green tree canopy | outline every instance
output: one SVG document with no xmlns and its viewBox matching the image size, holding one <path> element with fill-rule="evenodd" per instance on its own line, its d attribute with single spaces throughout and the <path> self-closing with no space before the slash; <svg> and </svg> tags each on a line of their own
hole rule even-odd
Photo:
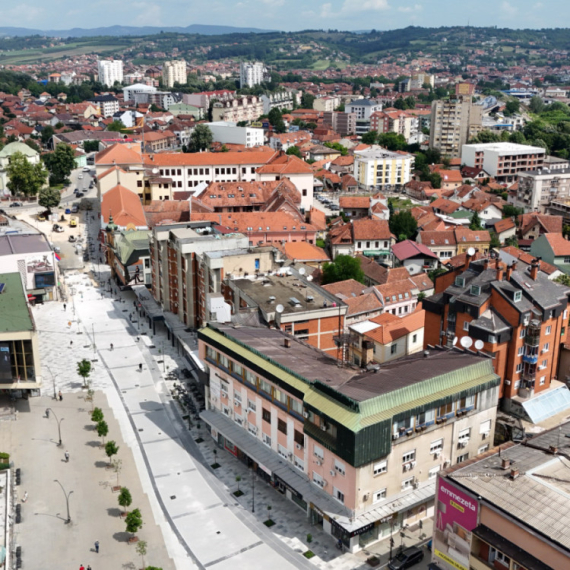
<svg viewBox="0 0 570 570">
<path fill-rule="evenodd" d="M 400 134 L 393 132 L 378 134 L 377 143 L 391 151 L 406 150 L 407 148 L 407 142 L 404 136 Z"/>
<path fill-rule="evenodd" d="M 44 155 L 43 159 L 50 173 L 50 183 L 55 184 L 62 184 L 70 175 L 75 166 L 74 151 L 72 147 L 66 144 L 61 143 L 55 148 L 54 152 Z"/>
<path fill-rule="evenodd" d="M 106 129 L 107 131 L 118 132 L 120 133 L 124 131 L 125 127 L 125 125 L 119 120 L 115 120 L 109 124 Z"/>
<path fill-rule="evenodd" d="M 99 148 L 99 141 L 95 140 L 93 141 L 85 141 L 83 144 L 83 148 L 86 153 L 94 152 L 98 152 Z"/>
<path fill-rule="evenodd" d="M 46 125 L 41 132 L 40 136 L 41 142 L 46 146 L 49 142 L 54 133 L 54 128 L 50 125 Z"/>
<path fill-rule="evenodd" d="M 143 525 L 142 516 L 138 508 L 130 512 L 125 518 L 126 527 L 126 531 L 132 534 L 136 533 Z"/>
<path fill-rule="evenodd" d="M 364 282 L 364 273 L 361 267 L 361 263 L 359 259 L 348 255 L 338 255 L 333 262 L 324 264 L 322 283 L 327 284 L 352 279 L 362 283 Z"/>
<path fill-rule="evenodd" d="M 288 148 L 286 152 L 287 155 L 294 155 L 300 158 L 302 158 L 302 156 L 300 150 L 297 146 L 292 146 Z"/>
<path fill-rule="evenodd" d="M 305 93 L 302 95 L 301 102 L 301 107 L 304 109 L 313 109 L 313 106 L 315 98 L 316 97 L 309 93 Z"/>
<path fill-rule="evenodd" d="M 119 491 L 118 500 L 118 504 L 126 510 L 132 503 L 132 497 L 130 492 L 128 488 L 126 487 L 122 487 L 120 493 Z"/>
<path fill-rule="evenodd" d="M 474 212 L 473 216 L 472 216 L 469 228 L 473 231 L 478 231 L 483 229 L 480 217 L 478 213 Z"/>
<path fill-rule="evenodd" d="M 516 100 L 510 100 L 506 103 L 505 110 L 505 115 L 509 116 L 518 113 L 520 110 L 520 103 L 518 99 L 514 99 Z"/>
<path fill-rule="evenodd" d="M 562 274 L 554 279 L 555 282 L 565 286 L 570 287 L 570 276 L 565 274 Z"/>
<path fill-rule="evenodd" d="M 102 438 L 104 442 L 104 439 L 108 433 L 108 425 L 106 421 L 102 420 L 97 423 L 97 424 L 96 428 L 98 436 Z"/>
<path fill-rule="evenodd" d="M 398 236 L 398 241 L 404 241 L 400 238 L 408 239 L 412 239 L 416 236 L 417 230 L 417 222 L 410 212 L 406 210 L 397 213 L 391 216 L 389 221 L 390 231 L 396 236 Z"/>
<path fill-rule="evenodd" d="M 45 187 L 40 189 L 38 197 L 38 202 L 40 206 L 47 209 L 51 215 L 51 208 L 55 208 L 60 204 L 61 198 L 61 193 L 59 189 L 49 187 Z"/>
<path fill-rule="evenodd" d="M 6 172 L 9 179 L 7 186 L 10 191 L 13 195 L 36 196 L 42 187 L 46 184 L 48 177 L 48 173 L 41 162 L 37 164 L 32 164 L 22 153 L 16 152 L 11 156 L 9 165 L 6 168 Z"/>
<path fill-rule="evenodd" d="M 529 106 L 529 110 L 533 113 L 539 114 L 540 113 L 544 110 L 545 106 L 544 102 L 542 101 L 541 97 L 540 97 L 536 95 L 530 99 Z"/>
<path fill-rule="evenodd" d="M 269 111 L 268 119 L 273 128 L 276 133 L 285 133 L 287 129 L 283 120 L 281 111 L 277 108 L 274 108 Z"/>
<path fill-rule="evenodd" d="M 102 411 L 99 407 L 95 407 L 91 415 L 91 420 L 96 423 L 100 422 L 104 417 L 104 415 Z"/>
<path fill-rule="evenodd" d="M 361 138 L 361 142 L 364 144 L 371 145 L 375 144 L 378 137 L 378 135 L 377 131 L 367 131 L 369 132 L 363 134 Z"/>
<path fill-rule="evenodd" d="M 204 124 L 197 124 L 192 131 L 188 147 L 188 152 L 198 152 L 208 150 L 213 142 L 213 135 L 209 127 Z"/>
</svg>

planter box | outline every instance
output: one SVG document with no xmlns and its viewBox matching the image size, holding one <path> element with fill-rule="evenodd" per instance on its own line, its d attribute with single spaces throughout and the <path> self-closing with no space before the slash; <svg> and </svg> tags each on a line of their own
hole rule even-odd
<svg viewBox="0 0 570 570">
<path fill-rule="evenodd" d="M 128 540 L 128 544 L 130 544 L 137 543 L 139 540 L 139 538 L 135 536 L 136 537 L 130 537 Z"/>
<path fill-rule="evenodd" d="M 112 491 L 113 493 L 120 492 L 122 488 L 121 486 L 112 486 Z"/>
</svg>

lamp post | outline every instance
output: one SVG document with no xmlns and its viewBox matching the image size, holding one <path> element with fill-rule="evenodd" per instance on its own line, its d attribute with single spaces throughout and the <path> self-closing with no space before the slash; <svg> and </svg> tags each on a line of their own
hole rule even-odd
<svg viewBox="0 0 570 570">
<path fill-rule="evenodd" d="M 69 524 L 71 521 L 69 505 L 69 500 L 70 496 L 73 492 L 74 491 L 70 491 L 69 493 L 66 492 L 64 487 L 63 486 L 59 481 L 60 480 L 54 480 L 54 482 L 58 483 L 62 489 L 63 492 L 66 500 L 67 513 L 67 517 L 66 524 Z"/>
<path fill-rule="evenodd" d="M 57 417 L 53 410 L 54 409 L 48 408 L 49 412 L 50 410 L 57 422 L 58 426 L 59 441 L 58 446 L 62 446 L 61 429 L 61 422 L 66 418 L 62 418 L 60 421 Z"/>
<path fill-rule="evenodd" d="M 254 501 L 255 497 L 255 471 L 253 465 L 252 468 L 252 513 L 256 512 L 255 511 L 255 505 Z"/>
<path fill-rule="evenodd" d="M 54 375 L 50 368 L 48 367 L 46 367 L 50 373 L 51 377 L 52 375 L 53 387 L 53 399 L 56 400 L 57 400 L 56 388 L 56 383 L 55 381 L 58 376 L 58 374 Z"/>
</svg>

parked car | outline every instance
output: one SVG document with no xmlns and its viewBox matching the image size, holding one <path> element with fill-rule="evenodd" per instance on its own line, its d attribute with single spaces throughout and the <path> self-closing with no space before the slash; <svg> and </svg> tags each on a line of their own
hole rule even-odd
<svg viewBox="0 0 570 570">
<path fill-rule="evenodd" d="M 77 219 L 75 218 L 71 218 L 69 222 L 69 226 L 72 227 L 77 227 Z"/>
<path fill-rule="evenodd" d="M 16 207 L 21 207 L 22 205 L 22 203 L 20 202 L 14 202 L 10 204 L 10 206 L 11 208 Z"/>
<path fill-rule="evenodd" d="M 76 197 L 79 198 L 83 197 L 85 194 L 85 193 L 81 191 L 76 193 Z M 76 206 L 73 207 L 77 208 Z"/>
<path fill-rule="evenodd" d="M 416 547 L 410 547 L 397 554 L 393 560 L 387 565 L 390 570 L 404 570 L 410 568 L 424 559 L 424 552 L 420 549 Z"/>
<path fill-rule="evenodd" d="M 82 179 L 83 178 L 83 174 L 79 174 L 78 177 L 78 179 Z"/>
<path fill-rule="evenodd" d="M 83 167 L 83 172 L 88 172 L 90 171 L 90 167 L 86 166 L 87 167 Z"/>
<path fill-rule="evenodd" d="M 72 235 L 70 235 L 68 239 L 69 242 L 74 243 L 76 242 L 76 238 Z"/>
<path fill-rule="evenodd" d="M 52 227 L 52 231 L 57 232 L 55 233 L 60 233 L 64 232 L 64 228 L 58 224 L 54 224 Z"/>
<path fill-rule="evenodd" d="M 37 219 L 39 221 L 46 221 L 46 217 L 42 214 L 38 214 Z"/>
<path fill-rule="evenodd" d="M 78 207 L 77 205 L 73 205 L 71 209 L 71 213 L 77 213 L 78 211 Z M 78 195 L 79 197 L 79 194 Z"/>
<path fill-rule="evenodd" d="M 331 204 L 329 207 L 331 211 L 338 211 L 340 210 L 339 206 L 335 204 Z"/>
</svg>

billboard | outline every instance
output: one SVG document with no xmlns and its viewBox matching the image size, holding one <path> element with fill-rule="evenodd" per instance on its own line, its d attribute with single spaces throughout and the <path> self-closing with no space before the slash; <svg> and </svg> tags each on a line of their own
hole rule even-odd
<svg viewBox="0 0 570 570">
<path fill-rule="evenodd" d="M 10 347 L 8 343 L 0 343 L 0 382 L 5 383 L 12 383 L 13 380 L 12 375 L 11 364 L 10 351 Z"/>
<path fill-rule="evenodd" d="M 452 484 L 446 478 L 438 477 L 436 512 L 433 542 L 433 553 L 439 565 L 446 569 L 461 570 L 469 570 L 469 558 L 471 549 L 472 535 L 471 531 L 478 525 L 478 502 Z"/>
</svg>

